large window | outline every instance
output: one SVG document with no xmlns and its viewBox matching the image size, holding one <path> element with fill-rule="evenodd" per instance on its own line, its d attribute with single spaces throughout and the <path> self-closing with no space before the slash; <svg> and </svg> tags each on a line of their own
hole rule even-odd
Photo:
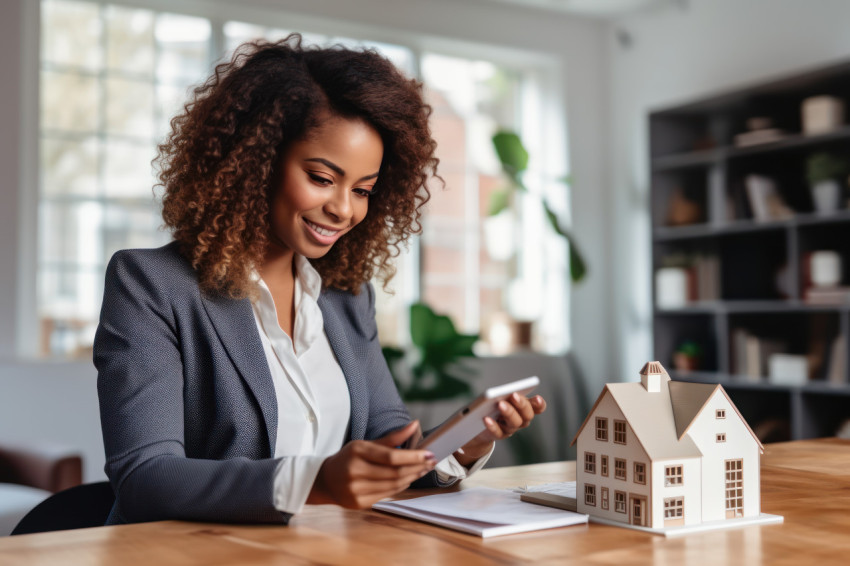
<svg viewBox="0 0 850 566">
<path fill-rule="evenodd" d="M 91 0 L 41 0 L 41 11 L 39 173 L 37 304 L 43 354 L 88 356 L 101 303 L 103 271 L 110 256 L 119 248 L 159 246 L 168 241 L 152 189 L 155 182 L 151 164 L 157 143 L 167 134 L 169 119 L 179 112 L 193 85 L 205 79 L 217 61 L 228 57 L 239 44 L 256 38 L 281 39 L 293 30 L 233 20 L 221 21 L 148 9 L 142 0 L 132 7 Z M 382 342 L 403 344 L 408 338 L 406 312 L 408 303 L 422 299 L 436 311 L 449 315 L 462 332 L 480 332 L 489 339 L 489 329 L 505 316 L 540 321 L 537 345 L 547 350 L 562 350 L 567 341 L 565 300 L 566 254 L 556 236 L 544 230 L 545 224 L 528 206 L 496 219 L 487 216 L 489 195 L 504 183 L 490 138 L 499 128 L 519 132 L 530 150 L 544 146 L 538 70 L 414 49 L 407 46 L 352 39 L 300 30 L 306 43 L 366 46 L 382 52 L 407 74 L 424 81 L 427 99 L 433 108 L 432 125 L 446 191 L 435 183 L 423 223 L 424 232 L 397 261 L 398 273 L 388 294 L 379 290 L 378 321 Z M 535 160 L 533 152 L 525 182 L 533 193 L 552 189 L 546 180 L 556 177 L 552 164 Z M 546 310 L 540 306 L 544 295 L 552 297 Z M 545 269 L 542 262 L 544 248 L 550 251 Z"/>
<path fill-rule="evenodd" d="M 151 191 L 154 181 L 151 165 L 156 144 L 185 98 L 187 87 L 203 78 L 209 70 L 211 26 L 208 20 L 147 10 L 76 1 L 44 0 L 41 5 L 40 98 L 40 129 L 37 299 L 43 353 L 81 355 L 91 346 L 102 295 L 102 281 L 106 262 L 113 252 L 122 248 L 159 246 L 170 239 L 159 227 L 162 222 Z"/>
</svg>

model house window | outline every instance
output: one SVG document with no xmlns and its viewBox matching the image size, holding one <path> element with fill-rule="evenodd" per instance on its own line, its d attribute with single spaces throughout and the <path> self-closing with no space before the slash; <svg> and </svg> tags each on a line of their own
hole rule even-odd
<svg viewBox="0 0 850 566">
<path fill-rule="evenodd" d="M 626 444 L 626 421 L 616 420 L 614 422 L 614 442 L 620 444 Z"/>
<path fill-rule="evenodd" d="M 585 484 L 585 504 L 591 506 L 596 506 L 596 487 L 593 485 L 589 485 Z"/>
<path fill-rule="evenodd" d="M 615 491 L 615 512 L 626 513 L 626 493 L 621 491 Z"/>
<path fill-rule="evenodd" d="M 601 470 L 600 471 L 602 476 L 608 476 L 608 456 L 606 455 L 602 455 L 601 458 L 600 466 Z"/>
<path fill-rule="evenodd" d="M 608 441 L 608 418 L 596 418 L 596 440 L 601 441 Z"/>
<path fill-rule="evenodd" d="M 725 480 L 726 518 L 743 517 L 743 459 L 727 460 L 725 466 Z"/>
<path fill-rule="evenodd" d="M 615 458 L 615 473 L 614 475 L 615 479 L 626 480 L 627 478 L 627 462 L 623 459 Z"/>
<path fill-rule="evenodd" d="M 605 510 L 609 510 L 609 488 L 605 487 L 601 487 L 601 509 Z"/>
<path fill-rule="evenodd" d="M 89 356 L 102 298 L 102 283 L 106 262 L 118 248 L 157 247 L 169 241 L 152 191 L 155 181 L 150 161 L 169 130 L 169 120 L 182 110 L 192 88 L 208 76 L 217 62 L 228 58 L 239 44 L 261 38 L 278 41 L 293 31 L 264 25 L 165 12 L 166 3 L 141 0 L 112 4 L 107 0 L 40 0 L 40 83 L 36 299 L 34 315 L 39 317 L 41 355 Z M 432 107 L 431 124 L 446 190 L 436 184 L 422 221 L 424 232 L 397 259 L 398 273 L 391 283 L 392 295 L 377 285 L 377 323 L 383 341 L 403 344 L 409 340 L 408 304 L 421 300 L 452 319 L 459 331 L 481 333 L 498 353 L 492 329 L 506 310 L 513 320 L 534 320 L 539 349 L 561 352 L 568 344 L 567 289 L 569 260 L 565 242 L 550 229 L 537 206 L 520 206 L 504 216 L 501 230 L 489 230 L 511 245 L 486 237 L 489 199 L 505 182 L 490 137 L 498 128 L 519 132 L 531 156 L 524 181 L 531 194 L 552 194 L 555 209 L 566 207 L 558 163 L 564 162 L 560 140 L 550 139 L 539 70 L 528 64 L 514 66 L 414 49 L 415 40 L 404 46 L 303 32 L 305 44 L 364 46 L 378 50 L 405 72 L 423 81 L 427 100 Z M 180 6 L 182 12 L 194 10 L 193 6 Z"/>
<path fill-rule="evenodd" d="M 682 485 L 683 481 L 683 467 L 680 465 L 676 465 L 672 466 L 665 466 L 665 486 L 673 486 Z"/>
<path fill-rule="evenodd" d="M 716 412 L 716 418 L 719 419 L 725 419 L 726 413 L 725 409 L 717 409 Z"/>
<path fill-rule="evenodd" d="M 726 441 L 726 433 L 719 433 L 717 434 L 716 435 L 716 442 L 719 443 L 725 443 Z"/>
<path fill-rule="evenodd" d="M 634 479 L 635 483 L 642 484 L 646 485 L 646 467 L 644 463 L 640 463 L 634 462 Z"/>
<path fill-rule="evenodd" d="M 683 497 L 676 497 L 672 498 L 664 498 L 664 520 L 675 520 L 683 518 L 683 507 L 684 509 Z"/>
<path fill-rule="evenodd" d="M 584 467 L 584 472 L 595 474 L 596 472 L 596 457 L 595 453 L 585 452 Z"/>
</svg>

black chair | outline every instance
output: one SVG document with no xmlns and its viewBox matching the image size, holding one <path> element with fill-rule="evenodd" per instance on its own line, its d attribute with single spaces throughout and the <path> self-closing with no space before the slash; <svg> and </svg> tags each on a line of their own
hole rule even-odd
<svg viewBox="0 0 850 566">
<path fill-rule="evenodd" d="M 115 500 L 111 485 L 107 482 L 96 482 L 98 483 L 83 484 L 58 492 L 44 500 L 23 517 L 12 532 L 12 536 L 17 535 L 92 527 L 104 525 Z"/>
</svg>

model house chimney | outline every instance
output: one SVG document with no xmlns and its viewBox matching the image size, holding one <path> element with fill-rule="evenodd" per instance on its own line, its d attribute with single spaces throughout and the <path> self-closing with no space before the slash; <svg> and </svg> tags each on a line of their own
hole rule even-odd
<svg viewBox="0 0 850 566">
<path fill-rule="evenodd" d="M 640 372 L 642 384 L 647 391 L 651 393 L 656 393 L 660 392 L 661 382 L 661 376 L 663 372 L 663 369 L 660 363 L 656 361 L 647 362 Z"/>
</svg>

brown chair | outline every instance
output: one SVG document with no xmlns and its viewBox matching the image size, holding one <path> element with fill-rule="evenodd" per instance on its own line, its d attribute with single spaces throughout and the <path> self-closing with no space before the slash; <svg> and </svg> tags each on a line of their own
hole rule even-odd
<svg viewBox="0 0 850 566">
<path fill-rule="evenodd" d="M 80 456 L 62 447 L 45 445 L 0 442 L 0 536 L 8 535 L 24 516 L 52 494 L 80 484 L 82 479 L 82 460 Z"/>
<path fill-rule="evenodd" d="M 24 485 L 41 489 L 55 493 L 82 483 L 82 459 L 79 454 L 71 452 L 66 448 L 46 445 L 42 446 L 18 444 L 14 445 L 0 442 L 0 482 Z"/>
</svg>

